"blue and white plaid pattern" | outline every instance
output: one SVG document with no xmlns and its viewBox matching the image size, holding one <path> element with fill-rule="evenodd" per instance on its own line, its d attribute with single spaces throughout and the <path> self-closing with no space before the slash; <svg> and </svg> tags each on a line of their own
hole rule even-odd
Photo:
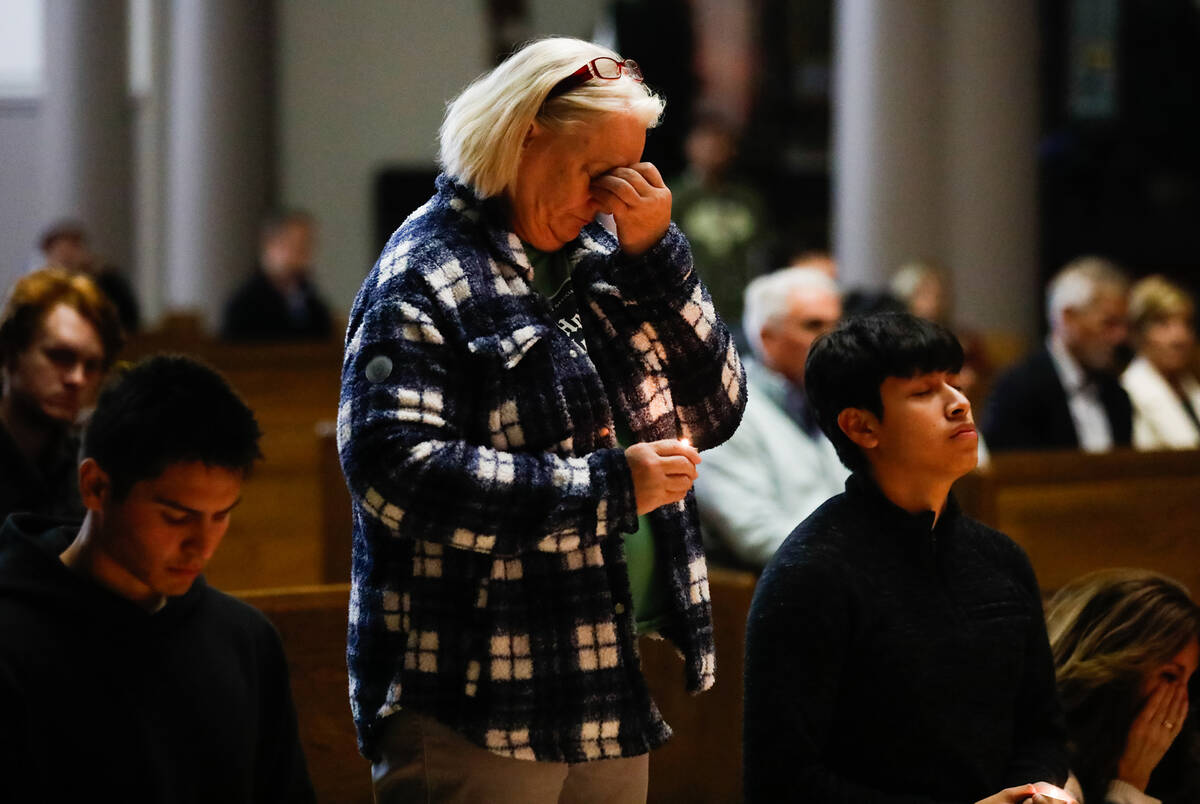
<svg viewBox="0 0 1200 804">
<path fill-rule="evenodd" d="M 636 508 L 629 468 L 614 436 L 612 401 L 623 409 L 638 440 L 687 437 L 700 449 L 720 443 L 736 429 L 745 401 L 744 374 L 731 339 L 692 269 L 688 242 L 674 226 L 649 253 L 630 259 L 602 227 L 590 225 L 568 249 L 589 343 L 585 353 L 552 323 L 545 299 L 531 290 L 529 261 L 495 202 L 479 202 L 467 188 L 441 176 L 436 195 L 394 233 L 356 298 L 349 323 L 338 426 L 341 461 L 355 502 L 353 578 L 348 644 L 352 708 L 364 754 L 373 757 L 379 720 L 402 708 L 428 713 L 493 752 L 519 758 L 570 762 L 642 754 L 670 736 L 640 676 L 621 534 L 636 529 Z M 706 690 L 714 681 L 711 610 L 694 500 L 690 497 L 652 513 L 661 563 L 669 577 L 674 618 L 662 631 L 683 653 L 689 690 Z"/>
</svg>

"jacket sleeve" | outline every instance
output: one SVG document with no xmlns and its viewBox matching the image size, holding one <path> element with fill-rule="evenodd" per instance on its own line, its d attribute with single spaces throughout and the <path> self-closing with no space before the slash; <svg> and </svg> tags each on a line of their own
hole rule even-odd
<svg viewBox="0 0 1200 804">
<path fill-rule="evenodd" d="M 653 423 L 673 412 L 674 424 L 672 437 L 689 438 L 698 449 L 707 449 L 726 440 L 737 429 L 746 401 L 745 373 L 731 335 L 716 313 L 710 297 L 693 268 L 690 247 L 682 232 L 672 223 L 661 241 L 645 253 L 633 258 L 618 251 L 603 263 L 601 287 L 610 292 L 592 294 L 590 312 L 613 348 L 594 348 L 595 360 L 609 364 L 602 375 L 619 380 L 620 386 L 609 391 L 619 397 L 624 410 L 632 411 L 634 432 L 658 430 L 660 438 L 669 436 Z M 638 411 L 644 411 L 645 421 L 637 421 Z"/>
<path fill-rule="evenodd" d="M 360 510 L 399 537 L 414 538 L 500 556 L 513 556 L 532 551 L 566 552 L 597 543 L 612 533 L 635 530 L 636 510 L 632 478 L 622 449 L 604 448 L 582 457 L 563 457 L 547 452 L 525 452 L 513 448 L 523 441 L 514 403 L 511 418 L 505 405 L 488 413 L 492 445 L 477 444 L 484 436 L 466 432 L 470 421 L 479 420 L 479 367 L 462 348 L 448 343 L 436 295 L 413 270 L 367 300 L 356 318 L 347 347 L 338 420 L 339 452 L 349 487 Z M 519 329 L 506 346 L 510 366 L 520 362 L 529 346 L 530 333 Z"/>
<path fill-rule="evenodd" d="M 906 795 L 891 795 L 849 779 L 827 766 L 822 757 L 834 717 L 840 682 L 847 660 L 847 641 L 853 627 L 853 613 L 844 591 L 846 580 L 835 573 L 781 562 L 770 565 L 759 581 L 750 610 L 746 640 L 744 736 L 744 799 L 750 804 L 786 801 L 818 801 L 827 804 L 937 804 L 940 800 L 916 790 Z M 873 759 L 863 755 L 864 763 Z"/>
</svg>

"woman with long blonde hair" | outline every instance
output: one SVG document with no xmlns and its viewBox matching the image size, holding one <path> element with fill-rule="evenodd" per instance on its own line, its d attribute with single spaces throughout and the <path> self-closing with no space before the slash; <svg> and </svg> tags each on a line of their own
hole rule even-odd
<svg viewBox="0 0 1200 804">
<path fill-rule="evenodd" d="M 1058 689 L 1066 716 L 1073 773 L 1079 784 L 1074 791 L 1081 802 L 1121 804 L 1200 802 L 1200 741 L 1189 706 L 1188 684 L 1200 659 L 1200 609 L 1182 584 L 1167 576 L 1140 569 L 1111 569 L 1088 574 L 1063 587 L 1050 602 L 1047 614 L 1048 631 L 1054 658 Z"/>
</svg>

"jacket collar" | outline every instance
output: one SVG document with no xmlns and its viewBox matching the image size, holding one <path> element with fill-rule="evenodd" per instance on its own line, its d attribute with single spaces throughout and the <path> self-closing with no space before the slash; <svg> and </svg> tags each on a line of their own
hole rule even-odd
<svg viewBox="0 0 1200 804">
<path fill-rule="evenodd" d="M 531 282 L 533 270 L 522 242 L 509 226 L 507 204 L 500 196 L 481 200 L 472 189 L 445 174 L 437 177 L 436 186 L 446 205 L 481 227 L 492 251 L 497 260 L 494 269 L 507 279 L 511 273 L 520 276 L 527 283 Z M 577 238 L 563 246 L 568 256 L 568 264 L 572 268 L 587 256 L 597 254 L 608 256 L 616 252 L 618 245 L 616 238 L 598 223 L 593 222 L 584 227 Z"/>
<path fill-rule="evenodd" d="M 846 488 L 848 497 L 869 512 L 881 525 L 880 533 L 899 533 L 905 541 L 912 540 L 922 544 L 928 544 L 931 536 L 950 532 L 961 515 L 961 510 L 952 492 L 948 496 L 943 512 L 935 521 L 935 511 L 928 510 L 913 514 L 888 499 L 872 478 L 862 472 L 856 472 L 847 479 Z"/>
</svg>

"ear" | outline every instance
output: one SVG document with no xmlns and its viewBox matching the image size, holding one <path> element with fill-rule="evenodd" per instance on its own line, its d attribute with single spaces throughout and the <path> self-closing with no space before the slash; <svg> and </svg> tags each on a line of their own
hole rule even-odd
<svg viewBox="0 0 1200 804">
<path fill-rule="evenodd" d="M 855 444 L 865 450 L 874 449 L 879 443 L 879 423 L 874 414 L 867 410 L 856 408 L 846 408 L 839 413 L 837 421 L 839 427 L 846 436 Z"/>
<path fill-rule="evenodd" d="M 760 342 L 763 348 L 764 356 L 770 362 L 774 362 L 774 357 L 781 340 L 778 332 L 778 328 L 770 324 L 765 324 L 760 331 Z"/>
<path fill-rule="evenodd" d="M 529 146 L 533 141 L 544 133 L 546 129 L 535 120 L 531 124 L 526 134 L 522 143 L 522 147 L 523 149 Z"/>
<path fill-rule="evenodd" d="M 108 475 L 93 458 L 86 458 L 80 465 L 78 471 L 81 498 L 86 508 L 91 511 L 101 511 L 111 498 L 111 481 Z"/>
</svg>

